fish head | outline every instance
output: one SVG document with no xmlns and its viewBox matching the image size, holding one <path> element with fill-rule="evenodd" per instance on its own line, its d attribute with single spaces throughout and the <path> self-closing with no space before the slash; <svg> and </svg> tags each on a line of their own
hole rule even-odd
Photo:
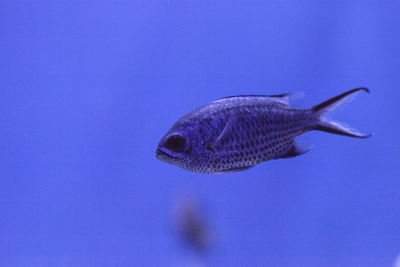
<svg viewBox="0 0 400 267">
<path fill-rule="evenodd" d="M 184 165 L 188 160 L 189 153 L 190 147 L 190 143 L 187 134 L 183 131 L 169 131 L 160 141 L 156 151 L 156 158 L 162 161 L 172 164 L 180 166 Z"/>
<path fill-rule="evenodd" d="M 200 133 L 201 125 L 196 121 L 188 121 L 182 122 L 178 121 L 167 133 L 164 137 L 161 138 L 156 151 L 156 158 L 160 160 L 177 166 L 190 171 L 197 172 L 206 172 L 206 167 L 211 157 L 210 152 L 207 148 L 207 143 L 204 138 Z"/>
</svg>

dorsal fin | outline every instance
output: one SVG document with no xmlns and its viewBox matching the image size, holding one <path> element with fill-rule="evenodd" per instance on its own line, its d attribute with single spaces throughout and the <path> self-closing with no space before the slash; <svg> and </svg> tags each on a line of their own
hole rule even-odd
<svg viewBox="0 0 400 267">
<path fill-rule="evenodd" d="M 289 93 L 283 93 L 285 94 L 269 95 L 240 95 L 224 97 L 216 100 L 216 101 L 224 99 L 235 98 L 242 98 L 240 97 L 247 98 L 245 97 L 253 98 L 251 97 L 258 98 L 267 98 L 280 103 L 288 105 L 289 103 Z"/>
</svg>

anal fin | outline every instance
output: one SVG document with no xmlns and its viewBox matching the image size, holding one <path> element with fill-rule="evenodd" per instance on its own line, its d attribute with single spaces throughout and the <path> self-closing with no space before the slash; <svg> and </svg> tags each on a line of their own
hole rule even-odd
<svg viewBox="0 0 400 267">
<path fill-rule="evenodd" d="M 284 155 L 280 156 L 280 158 L 290 158 L 299 156 L 305 153 L 310 151 L 312 149 L 308 148 L 305 148 L 301 147 L 294 142 L 293 143 L 291 147 Z"/>
</svg>

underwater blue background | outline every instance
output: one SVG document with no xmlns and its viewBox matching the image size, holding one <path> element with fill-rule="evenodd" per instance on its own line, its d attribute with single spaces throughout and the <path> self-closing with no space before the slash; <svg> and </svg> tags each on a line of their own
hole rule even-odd
<svg viewBox="0 0 400 267">
<path fill-rule="evenodd" d="M 0 2 L 0 172 L 0 266 L 341 266 L 392 266 L 400 251 L 400 145 L 399 141 L 400 1 L 188 1 L 166 0 L 130 1 L 4 1 Z M 361 140 L 319 132 L 310 132 L 299 138 L 301 145 L 314 147 L 312 151 L 297 158 L 267 162 L 247 171 L 222 175 L 205 175 L 190 173 L 155 159 L 155 150 L 159 140 L 180 116 L 217 98 L 239 94 L 276 94 L 288 92 L 304 92 L 304 97 L 293 101 L 294 106 L 309 107 L 345 91 L 360 86 L 370 87 L 371 94 L 360 93 L 355 100 L 330 115 L 366 133 L 375 133 L 372 138 Z M 176 218 L 182 196 L 196 199 L 202 207 L 212 238 L 208 253 L 199 256 L 190 246 L 183 245 L 176 231 Z"/>
</svg>

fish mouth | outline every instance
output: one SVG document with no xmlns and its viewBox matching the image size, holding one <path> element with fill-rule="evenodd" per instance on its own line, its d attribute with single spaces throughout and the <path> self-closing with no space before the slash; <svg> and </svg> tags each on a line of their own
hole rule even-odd
<svg viewBox="0 0 400 267">
<path fill-rule="evenodd" d="M 165 156 L 168 158 L 173 159 L 173 156 L 167 153 L 161 149 L 159 148 L 157 148 L 156 152 L 156 156 L 157 158 L 161 158 Z"/>
</svg>

